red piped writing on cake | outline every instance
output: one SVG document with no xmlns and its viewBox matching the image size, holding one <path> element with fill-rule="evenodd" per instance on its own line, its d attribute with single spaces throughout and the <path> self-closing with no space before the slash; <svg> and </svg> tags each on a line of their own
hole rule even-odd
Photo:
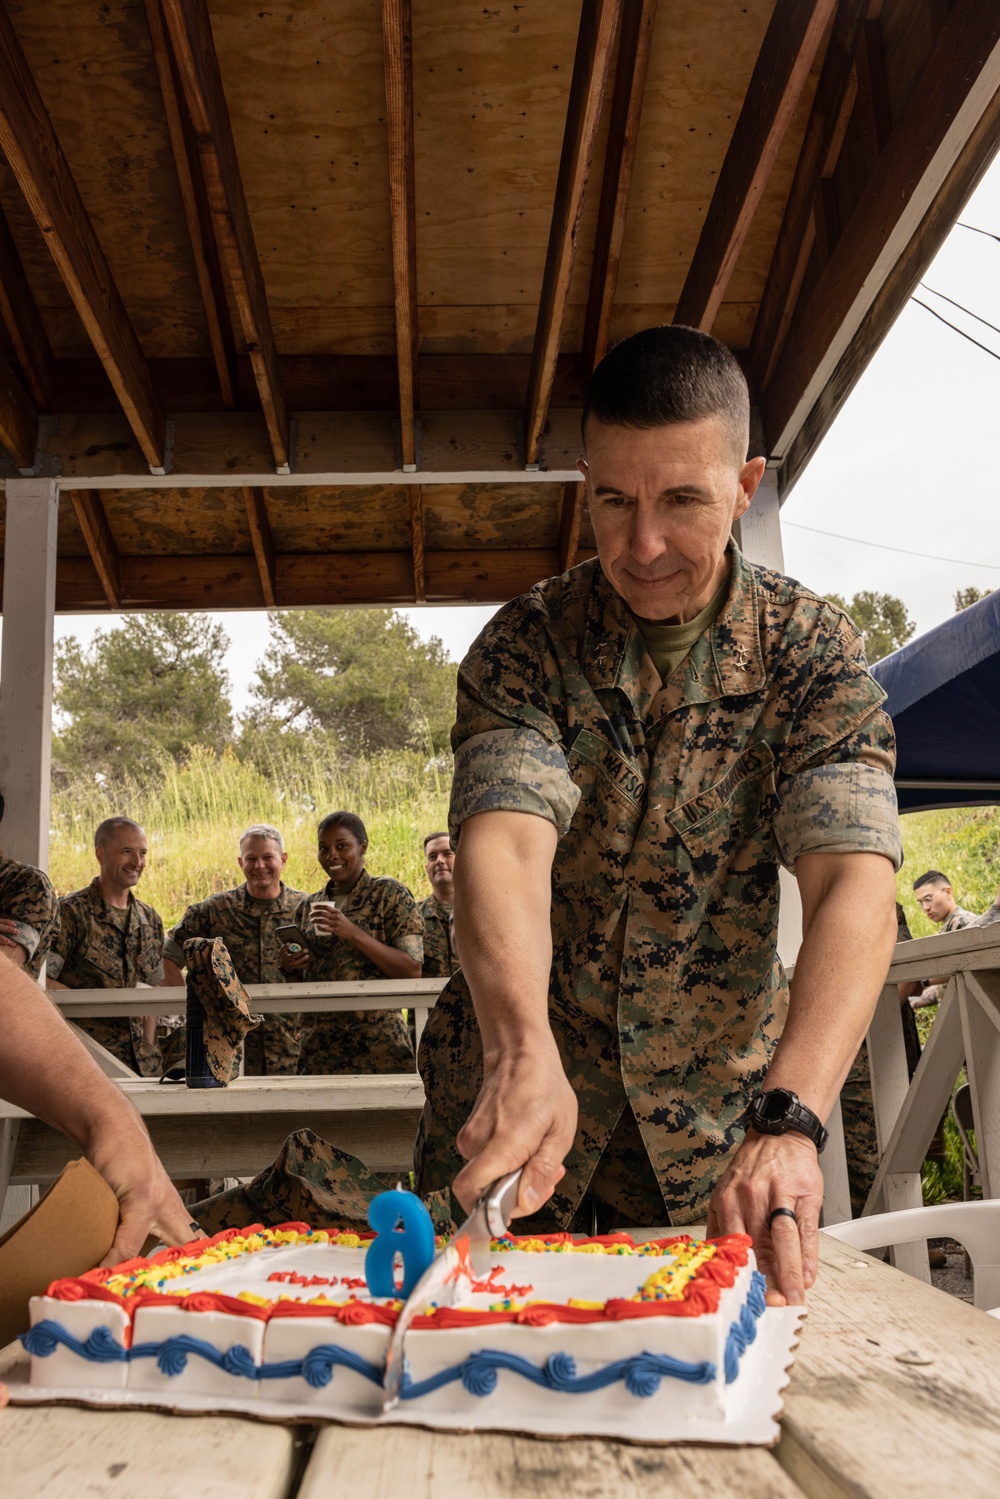
<svg viewBox="0 0 1000 1499">
<path fill-rule="evenodd" d="M 340 1285 L 348 1289 L 360 1289 L 366 1287 L 366 1280 L 362 1277 L 341 1277 L 333 1276 L 329 1277 L 314 1275 L 310 1277 L 301 1275 L 297 1272 L 273 1272 L 268 1277 L 268 1282 L 276 1282 L 303 1287 L 334 1286 Z"/>
</svg>

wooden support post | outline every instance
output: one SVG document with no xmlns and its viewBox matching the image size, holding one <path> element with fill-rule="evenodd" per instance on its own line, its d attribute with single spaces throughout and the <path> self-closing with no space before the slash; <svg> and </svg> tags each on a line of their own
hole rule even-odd
<svg viewBox="0 0 1000 1499">
<path fill-rule="evenodd" d="M 148 28 L 163 101 L 166 120 L 206 321 L 206 328 L 224 407 L 232 410 L 236 404 L 236 360 L 223 271 L 217 242 L 212 229 L 210 203 L 189 116 L 181 103 L 182 89 L 165 28 L 161 0 L 145 0 Z"/>
<path fill-rule="evenodd" d="M 258 487 L 243 486 L 242 492 L 252 544 L 257 565 L 263 601 L 267 608 L 274 608 L 277 603 L 275 573 L 276 565 L 274 544 L 263 490 Z"/>
<path fill-rule="evenodd" d="M 0 144 L 118 398 L 152 473 L 162 472 L 166 461 L 165 418 L 153 388 L 149 367 L 20 44 L 6 7 L 0 4 Z"/>
<path fill-rule="evenodd" d="M 529 468 L 536 464 L 552 391 L 581 220 L 608 72 L 614 47 L 620 0 L 584 0 L 581 19 L 538 315 L 524 412 L 525 462 Z"/>
<path fill-rule="evenodd" d="M 982 1177 L 983 1197 L 1000 1198 L 1000 970 L 964 974 L 964 984 L 959 996 L 966 1047 L 966 1062 L 972 1097 L 977 1149 Z"/>
<path fill-rule="evenodd" d="M 212 229 L 225 265 L 265 419 L 276 472 L 289 474 L 291 461 L 290 421 L 264 283 L 241 174 L 206 0 L 163 0 L 163 13 L 179 80 L 196 137 L 212 218 Z"/>
<path fill-rule="evenodd" d="M 122 585 L 120 561 L 116 544 L 98 491 L 73 491 L 67 492 L 110 609 L 120 610 L 122 602 Z"/>
<path fill-rule="evenodd" d="M 574 566 L 579 545 L 579 539 L 586 488 L 585 482 L 568 483 L 564 486 L 560 525 L 559 549 L 560 559 L 560 570 L 564 572 Z"/>
<path fill-rule="evenodd" d="M 821 1226 L 849 1221 L 853 1217 L 851 1205 L 844 1132 L 839 1097 L 825 1123 L 830 1136 L 819 1160 L 824 1182 L 824 1198 L 821 1213 Z"/>
<path fill-rule="evenodd" d="M 748 509 L 740 521 L 738 539 L 741 549 L 748 560 L 771 568 L 779 572 L 784 570 L 783 550 L 780 523 L 780 506 L 776 471 L 767 469 Z"/>
<path fill-rule="evenodd" d="M 623 8 L 591 276 L 583 338 L 582 367 L 585 378 L 591 374 L 607 351 L 644 95 L 658 0 L 633 0 Z"/>
<path fill-rule="evenodd" d="M 32 399 L 39 409 L 46 410 L 52 405 L 53 358 L 48 338 L 36 302 L 29 285 L 5 215 L 0 208 L 0 314 L 6 326 Z"/>
<path fill-rule="evenodd" d="M 716 186 L 694 257 L 675 311 L 674 322 L 711 331 L 813 61 L 834 9 L 835 0 L 790 0 L 774 10 Z"/>
<path fill-rule="evenodd" d="M 820 176 L 832 174 L 843 138 L 853 94 L 853 59 L 869 0 L 843 0 L 837 9 L 816 93 L 751 340 L 750 363 L 758 389 L 766 384 L 782 347 L 803 280 L 814 237 L 812 211 Z"/>
<path fill-rule="evenodd" d="M 425 545 L 423 491 L 422 486 L 415 484 L 409 486 L 410 526 L 411 530 L 414 585 L 415 602 L 422 603 L 426 601 L 425 564 Z"/>
<path fill-rule="evenodd" d="M 35 460 L 37 425 L 37 411 L 7 360 L 0 353 L 0 446 L 5 448 L 19 469 L 32 469 Z"/>
<path fill-rule="evenodd" d="M 417 405 L 417 322 L 414 164 L 414 125 L 411 10 L 410 0 L 382 0 L 382 22 L 389 165 L 389 189 L 402 466 L 407 473 L 416 470 L 415 410 Z"/>
<path fill-rule="evenodd" d="M 45 870 L 48 862 L 53 640 L 58 503 L 56 485 L 51 479 L 10 479 L 6 485 L 6 523 L 4 565 L 2 657 L 0 661 L 0 782 L 6 801 L 3 835 L 4 852 L 10 857 Z"/>
</svg>

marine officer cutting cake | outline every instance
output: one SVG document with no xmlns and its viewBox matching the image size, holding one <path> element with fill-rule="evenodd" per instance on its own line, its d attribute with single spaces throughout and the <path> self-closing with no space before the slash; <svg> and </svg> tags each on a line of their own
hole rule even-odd
<svg viewBox="0 0 1000 1499">
<path fill-rule="evenodd" d="M 615 346 L 594 373 L 585 400 L 582 471 L 599 555 L 502 607 L 474 644 L 460 668 L 450 832 L 455 849 L 455 924 L 464 962 L 430 1015 L 418 1056 L 427 1096 L 416 1150 L 418 1191 L 450 1189 L 468 1207 L 496 1177 L 524 1165 L 518 1210 L 537 1232 L 708 1223 L 709 1234 L 750 1232 L 776 1302 L 800 1303 L 816 1274 L 825 1122 L 864 1037 L 895 942 L 894 871 L 900 862 L 892 729 L 848 616 L 800 584 L 745 559 L 731 536 L 763 476 L 765 459 L 749 458 L 749 391 L 735 358 L 710 336 L 679 326 L 648 329 Z M 776 951 L 780 864 L 795 874 L 803 906 L 803 939 L 790 989 Z"/>
</svg>

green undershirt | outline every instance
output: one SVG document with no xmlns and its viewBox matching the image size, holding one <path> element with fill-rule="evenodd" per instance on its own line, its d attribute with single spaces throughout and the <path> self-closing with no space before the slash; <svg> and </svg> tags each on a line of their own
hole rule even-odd
<svg viewBox="0 0 1000 1499">
<path fill-rule="evenodd" d="M 712 625 L 720 613 L 728 597 L 730 582 L 729 578 L 702 611 L 691 621 L 679 624 L 650 621 L 633 615 L 644 638 L 648 652 L 662 681 L 666 682 L 689 653 L 696 640 Z"/>
</svg>

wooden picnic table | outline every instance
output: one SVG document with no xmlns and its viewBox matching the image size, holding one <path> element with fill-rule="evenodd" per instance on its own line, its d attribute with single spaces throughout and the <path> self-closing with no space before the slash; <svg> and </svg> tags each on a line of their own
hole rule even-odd
<svg viewBox="0 0 1000 1499">
<path fill-rule="evenodd" d="M 328 1494 L 365 1492 L 366 1499 L 396 1499 L 403 1485 L 408 1498 L 514 1499 L 528 1492 L 540 1499 L 668 1499 L 709 1494 L 715 1499 L 949 1499 L 995 1499 L 1000 1471 L 1000 1321 L 833 1240 L 823 1239 L 820 1277 L 812 1293 L 786 1398 L 781 1441 L 775 1449 L 636 1445 L 593 1439 L 555 1441 L 496 1434 L 440 1434 L 407 1427 L 373 1429 L 264 1423 L 245 1418 L 95 1411 L 66 1407 L 12 1407 L 0 1412 L 0 1471 L 16 1477 L 17 1499 L 78 1499 L 82 1495 L 139 1499 L 325 1499 Z"/>
</svg>

